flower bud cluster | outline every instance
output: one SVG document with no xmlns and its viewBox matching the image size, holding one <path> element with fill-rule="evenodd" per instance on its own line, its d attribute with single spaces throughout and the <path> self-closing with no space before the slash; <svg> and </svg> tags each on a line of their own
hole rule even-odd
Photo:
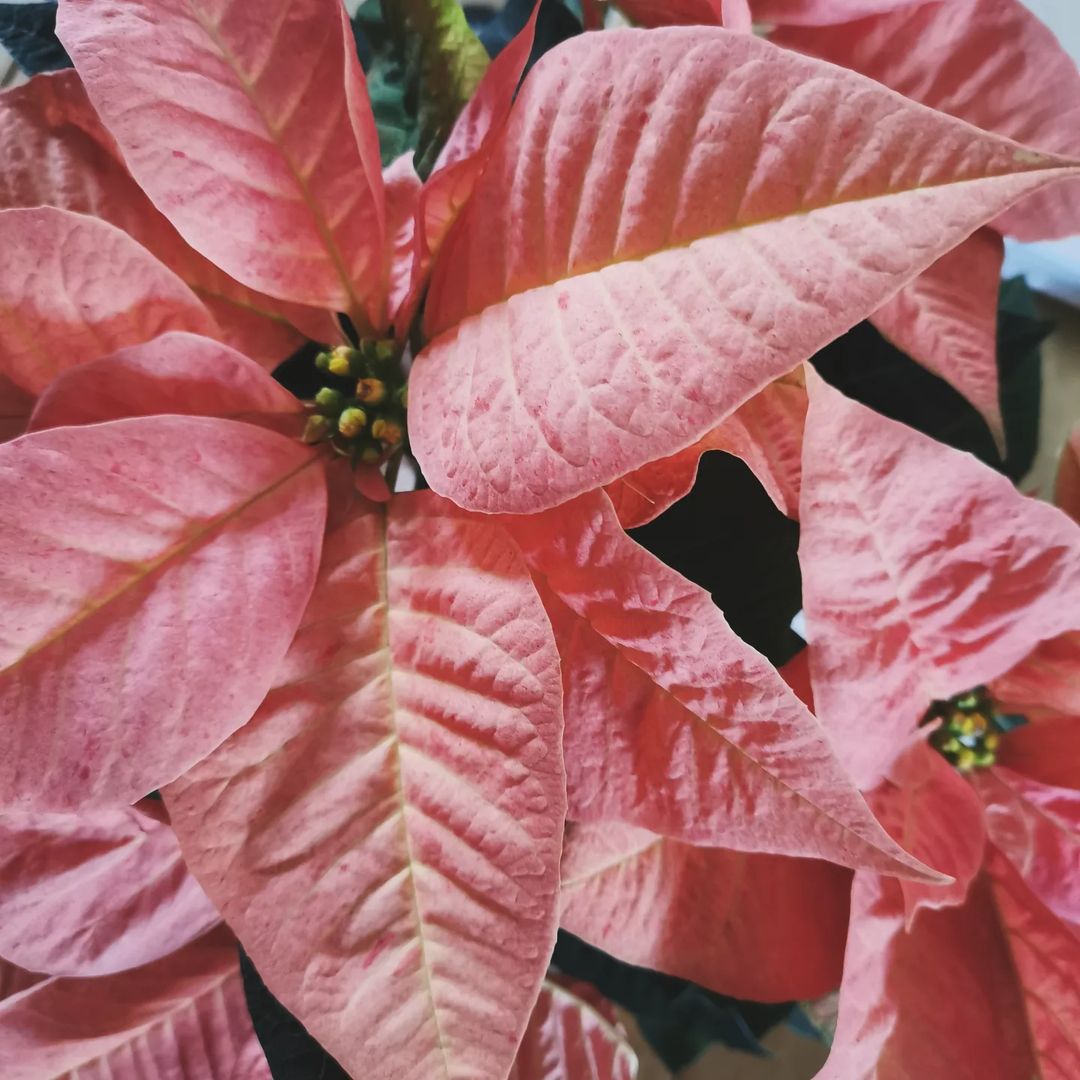
<svg viewBox="0 0 1080 1080">
<path fill-rule="evenodd" d="M 339 346 L 316 357 L 315 364 L 327 377 L 327 384 L 316 394 L 303 436 L 307 443 L 328 442 L 340 453 L 359 463 L 375 465 L 386 459 L 402 445 L 406 436 L 407 385 L 401 366 L 400 351 L 392 340 L 363 340 L 357 348 Z"/>
<path fill-rule="evenodd" d="M 924 718 L 923 723 L 940 720 L 940 724 L 930 737 L 930 744 L 962 773 L 994 764 L 1002 735 L 1025 721 L 1023 717 L 1007 715 L 998 711 L 996 703 L 984 685 L 944 701 L 935 701 Z"/>
</svg>

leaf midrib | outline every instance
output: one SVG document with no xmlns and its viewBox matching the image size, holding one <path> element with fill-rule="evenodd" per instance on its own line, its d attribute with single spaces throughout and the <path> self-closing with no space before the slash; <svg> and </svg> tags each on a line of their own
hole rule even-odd
<svg viewBox="0 0 1080 1080">
<path fill-rule="evenodd" d="M 304 470 L 321 461 L 321 454 L 312 454 L 299 465 L 235 506 L 226 513 L 188 534 L 150 562 L 139 564 L 139 571 L 100 598 L 87 600 L 80 609 L 42 639 L 31 646 L 15 661 L 0 671 L 0 682 L 7 679 L 27 662 L 56 643 L 119 600 L 183 557 L 211 540 L 217 532 L 261 500 L 272 495 Z"/>
</svg>

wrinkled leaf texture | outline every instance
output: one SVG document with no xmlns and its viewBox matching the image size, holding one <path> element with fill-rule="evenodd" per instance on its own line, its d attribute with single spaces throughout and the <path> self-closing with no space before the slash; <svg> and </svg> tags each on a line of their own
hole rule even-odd
<svg viewBox="0 0 1080 1080">
<path fill-rule="evenodd" d="M 70 814 L 3 811 L 0 822 L 0 956 L 34 972 L 83 977 L 107 975 L 152 962 L 187 944 L 218 922 L 218 913 L 186 869 L 172 828 L 157 817 L 133 806 Z"/>
<path fill-rule="evenodd" d="M 571 40 L 545 56 L 528 77 L 471 201 L 439 254 L 425 308 L 425 330 L 436 339 L 416 358 L 410 394 L 413 447 L 431 487 L 473 509 L 527 513 L 556 504 L 691 444 L 757 391 L 876 308 L 904 283 L 1016 199 L 1070 173 L 1071 167 L 922 108 L 860 77 L 788 52 L 748 35 L 698 27 L 615 31 Z"/>
<path fill-rule="evenodd" d="M 0 709 L 5 719 L 5 747 L 0 759 L 0 791 L 6 806 L 60 810 L 133 802 L 195 763 L 250 717 L 271 684 L 309 597 L 316 574 L 326 503 L 322 466 L 309 448 L 246 423 L 196 417 L 158 416 L 39 432 L 0 446 L 0 584 L 5 600 L 4 636 L 0 642 Z"/>
<path fill-rule="evenodd" d="M 558 869 L 565 809 L 557 657 L 540 603 L 515 548 L 495 521 L 466 515 L 430 492 L 397 496 L 386 510 L 359 500 L 332 524 L 314 597 L 273 689 L 253 720 L 164 793 L 187 860 L 230 924 L 235 927 L 269 989 L 351 1074 L 397 1080 L 503 1074 L 509 1067 L 546 969 L 556 932 Z"/>
</svg>

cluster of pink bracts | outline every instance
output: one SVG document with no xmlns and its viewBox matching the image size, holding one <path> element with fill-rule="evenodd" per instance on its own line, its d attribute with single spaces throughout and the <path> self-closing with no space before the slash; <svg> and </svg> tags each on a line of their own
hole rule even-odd
<svg viewBox="0 0 1080 1080">
<path fill-rule="evenodd" d="M 1014 0 L 767 0 L 749 5 L 774 40 L 713 26 L 591 32 L 549 53 L 512 97 L 531 44 L 532 24 L 492 63 L 425 184 L 404 159 L 382 174 L 372 114 L 340 0 L 62 0 L 57 28 L 76 68 L 0 95 L 0 506 L 0 1076 L 12 1080 L 78 1075 L 242 1080 L 269 1075 L 239 985 L 237 938 L 270 988 L 351 1074 L 368 1080 L 630 1080 L 635 1061 L 602 1001 L 546 978 L 558 924 L 619 957 L 737 996 L 781 1002 L 841 991 L 828 1075 L 836 1080 L 1074 1080 L 1080 1061 L 1080 526 L 977 462 L 844 398 L 803 362 L 864 317 L 973 401 L 1000 439 L 993 329 L 1002 235 L 1061 236 L 1080 227 L 1080 76 L 1049 33 Z M 711 448 L 743 457 L 784 513 L 798 518 L 808 649 L 782 674 L 733 634 L 707 594 L 637 546 L 625 533 L 682 496 Z M 411 361 L 408 434 L 432 492 L 395 495 L 301 438 L 306 410 L 265 372 L 304 339 L 339 343 L 338 311 L 367 339 L 426 342 Z M 969 750 L 960 713 L 952 752 L 927 709 L 972 692 L 1028 723 Z M 751 21 L 745 3 L 623 4 L 639 23 Z M 1077 446 L 1062 464 L 1062 505 L 1080 516 Z"/>
</svg>

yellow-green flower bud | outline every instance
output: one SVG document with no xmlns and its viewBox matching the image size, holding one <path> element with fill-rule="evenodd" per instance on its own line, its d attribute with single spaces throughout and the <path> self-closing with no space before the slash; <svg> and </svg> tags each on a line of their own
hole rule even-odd
<svg viewBox="0 0 1080 1080">
<path fill-rule="evenodd" d="M 331 422 L 327 417 L 320 415 L 308 416 L 302 436 L 302 441 L 309 444 L 314 444 L 323 440 L 329 433 L 331 429 Z"/>
<path fill-rule="evenodd" d="M 367 425 L 367 415 L 364 410 L 356 407 L 349 407 L 344 410 L 338 419 L 338 430 L 345 437 L 352 438 L 360 434 Z"/>
<path fill-rule="evenodd" d="M 336 346 L 330 355 L 328 366 L 330 372 L 339 376 L 348 376 L 353 373 L 354 351 L 346 346 Z"/>
<path fill-rule="evenodd" d="M 328 413 L 336 414 L 340 411 L 344 402 L 344 395 L 338 390 L 328 387 L 323 387 L 317 393 L 315 397 L 315 401 L 319 408 Z"/>
</svg>

